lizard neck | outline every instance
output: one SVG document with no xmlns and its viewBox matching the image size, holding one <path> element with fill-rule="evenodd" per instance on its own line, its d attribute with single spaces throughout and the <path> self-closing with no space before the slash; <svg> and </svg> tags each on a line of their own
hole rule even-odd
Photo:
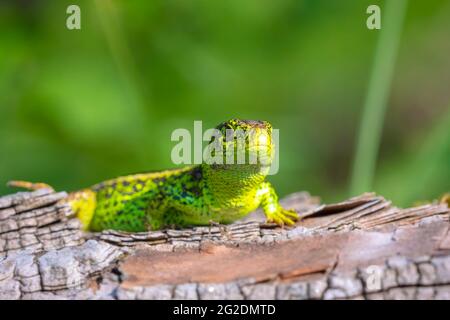
<svg viewBox="0 0 450 320">
<path fill-rule="evenodd" d="M 244 196 L 250 192 L 255 191 L 258 186 L 263 182 L 269 169 L 262 169 L 258 166 L 254 165 L 230 165 L 226 166 L 208 165 L 202 165 L 203 169 L 204 178 L 207 185 L 214 198 L 220 201 L 226 201 Z"/>
</svg>

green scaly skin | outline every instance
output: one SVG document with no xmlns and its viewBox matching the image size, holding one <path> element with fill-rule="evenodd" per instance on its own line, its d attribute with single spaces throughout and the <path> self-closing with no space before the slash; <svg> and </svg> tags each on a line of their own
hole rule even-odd
<svg viewBox="0 0 450 320">
<path fill-rule="evenodd" d="M 70 203 L 87 230 L 96 231 L 111 229 L 133 232 L 161 229 L 167 227 L 184 227 L 196 225 L 208 225 L 212 223 L 228 224 L 243 217 L 260 206 L 263 208 L 268 221 L 281 225 L 286 224 L 291 225 L 299 218 L 295 212 L 281 207 L 274 189 L 265 179 L 270 165 L 258 163 L 254 164 L 233 164 L 229 165 L 203 164 L 159 172 L 139 174 L 122 177 L 104 182 L 87 189 L 72 193 L 67 201 Z M 265 135 L 264 144 L 255 144 L 258 151 L 267 151 L 272 160 L 273 148 L 271 137 L 271 126 L 268 122 L 232 119 L 219 125 L 217 129 L 224 133 L 226 129 L 257 130 L 258 134 L 255 139 L 261 135 Z M 246 146 L 248 152 L 248 142 Z"/>
</svg>

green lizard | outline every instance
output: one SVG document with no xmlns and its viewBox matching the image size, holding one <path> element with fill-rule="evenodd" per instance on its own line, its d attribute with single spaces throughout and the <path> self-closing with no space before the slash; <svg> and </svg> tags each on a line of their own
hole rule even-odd
<svg viewBox="0 0 450 320">
<path fill-rule="evenodd" d="M 163 171 L 130 175 L 103 182 L 86 189 L 70 193 L 68 197 L 63 201 L 70 204 L 73 210 L 81 221 L 85 230 L 96 231 L 111 229 L 133 232 L 159 229 L 171 226 L 184 227 L 194 225 L 207 225 L 213 223 L 230 223 L 243 217 L 260 206 L 262 206 L 268 222 L 274 222 L 280 225 L 291 225 L 299 218 L 295 211 L 284 209 L 278 202 L 278 198 L 273 187 L 265 179 L 273 158 L 272 127 L 267 121 L 259 121 L 234 119 L 223 123 L 216 127 L 225 137 L 227 129 L 240 130 L 246 133 L 252 130 L 257 133 L 250 137 L 258 141 L 245 141 L 245 149 L 247 153 L 253 146 L 259 152 L 263 151 L 268 155 L 269 161 L 240 164 L 203 164 Z M 21 181 L 11 181 L 8 185 L 31 189 L 52 188 L 46 184 Z M 232 140 L 233 145 L 236 147 L 236 140 Z M 221 141 L 223 147 L 227 142 Z"/>
</svg>

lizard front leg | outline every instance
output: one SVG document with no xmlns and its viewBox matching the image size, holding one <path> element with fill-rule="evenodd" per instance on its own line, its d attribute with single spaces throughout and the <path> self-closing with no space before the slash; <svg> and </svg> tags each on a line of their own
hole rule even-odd
<svg viewBox="0 0 450 320">
<path fill-rule="evenodd" d="M 278 197 L 274 189 L 269 182 L 263 182 L 257 192 L 257 194 L 260 198 L 260 204 L 262 207 L 266 216 L 268 222 L 274 222 L 282 227 L 285 224 L 289 225 L 293 225 L 295 221 L 299 219 L 298 214 L 294 211 L 285 209 L 280 205 L 278 201 Z"/>
</svg>

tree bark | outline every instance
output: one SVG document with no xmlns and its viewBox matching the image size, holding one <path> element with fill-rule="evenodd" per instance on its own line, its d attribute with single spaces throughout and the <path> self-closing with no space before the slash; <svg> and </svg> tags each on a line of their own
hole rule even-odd
<svg viewBox="0 0 450 320">
<path fill-rule="evenodd" d="M 128 233 L 109 230 L 99 233 L 83 233 L 70 208 L 58 203 L 67 193 L 39 190 L 0 197 L 0 299 L 450 299 L 450 211 L 446 204 L 434 203 L 407 209 L 397 208 L 382 197 L 372 194 L 365 194 L 336 204 L 322 205 L 318 199 L 304 192 L 293 194 L 282 200 L 283 206 L 297 210 L 303 219 L 294 226 L 282 228 L 272 224 L 265 224 L 262 211 L 256 211 L 243 220 L 229 225 L 215 225 L 178 230 L 171 229 L 138 233 Z"/>
</svg>

